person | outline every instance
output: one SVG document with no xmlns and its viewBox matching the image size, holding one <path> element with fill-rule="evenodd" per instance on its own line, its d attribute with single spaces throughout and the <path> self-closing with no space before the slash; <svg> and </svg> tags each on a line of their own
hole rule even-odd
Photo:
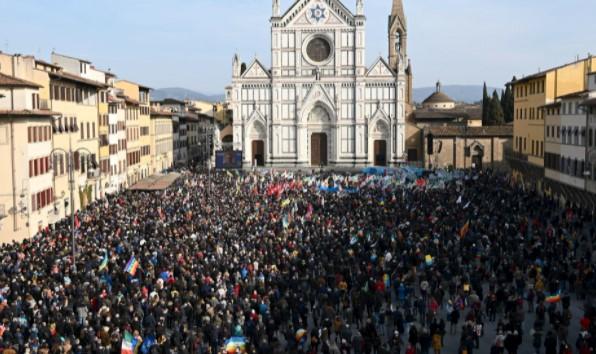
<svg viewBox="0 0 596 354">
<path fill-rule="evenodd" d="M 549 331 L 546 336 L 544 343 L 545 350 L 545 354 L 557 354 L 557 338 L 553 332 Z"/>
<path fill-rule="evenodd" d="M 437 332 L 433 334 L 432 339 L 432 347 L 434 351 L 435 354 L 441 354 L 441 351 L 443 346 L 443 342 L 442 335 L 438 332 Z"/>
<path fill-rule="evenodd" d="M 522 291 L 534 283 L 537 325 L 553 332 L 544 338 L 545 351 L 558 352 L 559 339 L 578 334 L 558 332 L 576 330 L 567 324 L 579 320 L 593 339 L 595 314 L 587 303 L 583 319 L 573 318 L 572 313 L 553 306 L 546 321 L 545 297 L 562 282 L 572 293 L 579 277 L 587 293 L 596 283 L 594 267 L 585 254 L 592 254 L 589 243 L 576 242 L 591 220 L 578 208 L 561 209 L 557 202 L 513 185 L 509 177 L 493 171 L 411 171 L 405 168 L 393 170 L 385 176 L 360 173 L 317 172 L 313 174 L 268 171 L 203 173 L 183 170 L 170 187 L 160 191 L 123 191 L 103 198 L 76 212 L 76 256 L 73 260 L 69 220 L 61 220 L 30 239 L 0 246 L 0 348 L 26 352 L 114 353 L 121 350 L 124 339 L 133 336 L 146 353 L 219 353 L 226 342 L 241 334 L 249 353 L 345 352 L 348 343 L 355 354 L 405 347 L 411 352 L 424 342 L 435 350 L 436 335 L 445 332 L 435 318 L 445 316 L 444 297 L 453 335 L 461 329 L 461 349 L 473 354 L 476 325 L 484 323 L 485 288 L 495 295 L 498 320 L 495 347 L 503 349 L 506 331 L 521 336 L 528 325 Z M 462 234 L 462 220 L 470 220 L 467 232 Z M 415 301 L 421 290 L 429 302 Z M 388 338 L 397 329 L 401 335 Z M 489 352 L 481 345 L 477 352 Z M 390 312 L 394 321 L 385 321 Z M 425 255 L 432 255 L 430 266 Z"/>
</svg>

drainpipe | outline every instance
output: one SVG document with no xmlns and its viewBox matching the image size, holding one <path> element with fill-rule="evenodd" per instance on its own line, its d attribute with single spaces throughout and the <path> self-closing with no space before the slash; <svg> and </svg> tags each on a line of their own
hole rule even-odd
<svg viewBox="0 0 596 354">
<path fill-rule="evenodd" d="M 12 188 L 13 210 L 13 231 L 18 231 L 17 220 L 17 214 L 16 193 L 17 193 L 16 188 L 15 164 L 15 154 L 14 131 L 14 118 L 12 118 L 10 122 L 11 140 L 11 168 Z"/>
</svg>

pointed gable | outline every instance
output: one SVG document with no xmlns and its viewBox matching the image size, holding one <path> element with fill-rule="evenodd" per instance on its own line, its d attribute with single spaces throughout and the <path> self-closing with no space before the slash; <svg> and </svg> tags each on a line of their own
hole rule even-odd
<svg viewBox="0 0 596 354">
<path fill-rule="evenodd" d="M 269 73 L 265 68 L 260 62 L 258 59 L 255 59 L 251 65 L 249 67 L 244 73 L 241 78 L 262 79 L 270 79 L 271 77 Z"/>
<path fill-rule="evenodd" d="M 323 102 L 332 108 L 336 109 L 333 99 L 329 95 L 326 89 L 320 84 L 318 83 L 313 85 L 306 95 L 304 101 L 303 101 L 305 106 L 311 105 L 317 102 Z"/>
<path fill-rule="evenodd" d="M 371 66 L 371 67 L 367 72 L 366 76 L 369 77 L 395 77 L 395 73 L 394 72 L 388 65 L 385 60 L 381 57 Z"/>
<path fill-rule="evenodd" d="M 284 27 L 291 25 L 304 25 L 308 24 L 321 25 L 333 25 L 344 24 L 352 26 L 355 24 L 354 14 L 338 0 L 297 0 L 284 14 L 279 22 Z"/>
</svg>

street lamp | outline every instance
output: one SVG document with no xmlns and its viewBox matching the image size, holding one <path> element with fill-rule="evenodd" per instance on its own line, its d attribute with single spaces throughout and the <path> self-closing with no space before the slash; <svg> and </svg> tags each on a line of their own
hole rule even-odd
<svg viewBox="0 0 596 354">
<path fill-rule="evenodd" d="M 69 150 L 67 151 L 61 148 L 54 148 L 49 155 L 54 156 L 55 152 L 60 152 L 67 156 L 68 158 L 67 168 L 69 176 L 69 182 L 71 221 L 72 254 L 73 260 L 73 272 L 76 273 L 77 272 L 76 261 L 76 248 L 75 225 L 74 202 L 74 187 L 75 183 L 74 154 L 77 153 L 84 152 L 91 156 L 93 155 L 88 149 L 84 148 L 79 148 L 73 151 L 71 146 L 69 146 Z M 97 165 L 96 161 L 90 161 L 94 170 Z"/>
</svg>

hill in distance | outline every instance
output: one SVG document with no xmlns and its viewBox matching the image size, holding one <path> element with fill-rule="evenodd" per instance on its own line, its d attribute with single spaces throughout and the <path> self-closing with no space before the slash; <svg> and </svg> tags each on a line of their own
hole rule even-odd
<svg viewBox="0 0 596 354">
<path fill-rule="evenodd" d="M 189 89 L 175 87 L 173 88 L 164 88 L 156 89 L 151 92 L 151 98 L 154 100 L 162 100 L 166 98 L 171 98 L 181 100 L 198 100 L 212 102 L 219 102 L 224 100 L 224 94 L 216 95 L 209 95 L 194 91 Z"/>
<path fill-rule="evenodd" d="M 152 91 L 152 99 L 157 100 L 161 100 L 167 98 L 172 98 L 180 100 L 200 100 L 212 102 L 220 102 L 224 100 L 224 94 L 214 95 L 209 95 L 183 88 L 176 87 L 174 88 L 163 88 Z M 478 102 L 482 100 L 482 85 L 446 85 L 442 87 L 442 91 L 457 102 L 472 103 Z M 413 94 L 413 98 L 415 102 L 420 103 L 434 92 L 437 88 L 433 87 L 425 87 L 415 88 Z M 501 88 L 488 87 L 489 96 L 496 89 L 500 94 Z"/>
<path fill-rule="evenodd" d="M 472 103 L 478 102 L 482 100 L 483 86 L 481 85 L 443 85 L 441 91 L 443 92 L 457 102 Z M 436 87 L 426 87 L 414 88 L 413 93 L 413 98 L 414 102 L 421 103 L 433 93 L 436 91 Z M 502 90 L 501 88 L 487 87 L 488 93 L 491 96 L 495 88 L 499 94 Z"/>
</svg>

